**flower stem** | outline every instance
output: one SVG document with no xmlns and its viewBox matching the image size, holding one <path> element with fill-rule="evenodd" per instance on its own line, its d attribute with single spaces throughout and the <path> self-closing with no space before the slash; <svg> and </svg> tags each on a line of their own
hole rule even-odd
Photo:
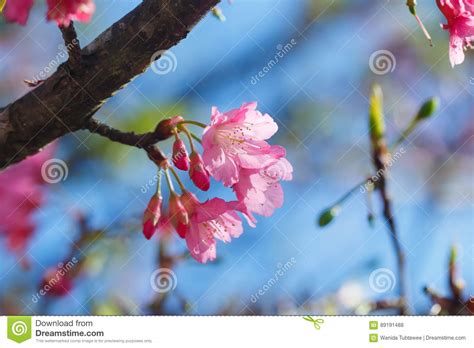
<svg viewBox="0 0 474 348">
<path fill-rule="evenodd" d="M 206 128 L 207 126 L 206 124 L 196 121 L 190 120 L 187 120 L 183 121 L 179 123 L 178 124 L 178 125 L 182 125 L 189 124 L 201 127 L 202 128 Z"/>
<path fill-rule="evenodd" d="M 157 171 L 158 179 L 156 193 L 157 196 L 161 196 L 161 191 L 162 177 L 162 173 L 163 169 L 159 168 L 158 169 L 158 173 Z"/>
<path fill-rule="evenodd" d="M 165 172 L 167 183 L 169 187 L 171 194 L 175 193 L 173 184 L 170 177 L 169 172 L 168 168 L 167 170 L 166 168 Z M 170 169 L 172 169 L 171 166 Z"/>
<path fill-rule="evenodd" d="M 341 205 L 342 204 L 355 193 L 356 193 L 357 190 L 366 185 L 366 184 L 371 182 L 371 178 L 370 177 L 365 179 L 361 182 L 356 185 L 352 188 L 345 194 L 334 203 L 333 206 Z"/>
<path fill-rule="evenodd" d="M 200 138 L 194 133 L 190 131 L 190 133 L 193 139 L 197 141 L 198 143 L 202 145 L 202 141 L 201 138 Z"/>
<path fill-rule="evenodd" d="M 413 121 L 402 133 L 399 137 L 391 146 L 391 152 L 394 152 L 408 137 L 413 131 L 415 129 L 416 125 L 415 121 L 414 123 Z"/>
<path fill-rule="evenodd" d="M 195 152 L 195 148 L 194 147 L 192 134 L 190 132 L 186 127 L 181 127 L 181 128 L 188 138 L 189 140 L 190 145 L 192 152 Z"/>
<path fill-rule="evenodd" d="M 425 36 L 429 42 L 430 46 L 433 47 L 433 44 L 432 39 L 428 31 L 421 20 L 417 14 L 414 14 L 414 16 L 423 32 Z"/>
<path fill-rule="evenodd" d="M 173 167 L 171 167 L 169 168 L 179 185 L 182 192 L 186 191 L 185 190 L 185 187 L 182 182 L 177 173 Z"/>
</svg>

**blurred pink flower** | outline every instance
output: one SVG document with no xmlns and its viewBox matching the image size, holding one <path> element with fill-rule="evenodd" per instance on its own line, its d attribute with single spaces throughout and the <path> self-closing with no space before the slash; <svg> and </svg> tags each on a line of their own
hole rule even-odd
<svg viewBox="0 0 474 348">
<path fill-rule="evenodd" d="M 48 11 L 47 16 L 48 20 L 55 20 L 58 25 L 69 26 L 71 21 L 89 22 L 95 10 L 95 5 L 93 0 L 47 0 L 48 7 Z"/>
<path fill-rule="evenodd" d="M 449 54 L 451 65 L 454 66 L 462 63 L 465 58 L 464 49 L 472 46 L 472 41 L 474 41 L 474 0 L 436 0 L 437 4 L 441 11 L 447 19 L 447 24 L 442 25 L 443 29 L 448 30 L 450 35 L 450 45 Z"/>
<path fill-rule="evenodd" d="M 33 5 L 33 0 L 7 0 L 5 5 L 4 14 L 7 21 L 12 22 L 16 22 L 22 25 L 25 25 L 28 19 L 30 11 Z"/>
<path fill-rule="evenodd" d="M 186 191 L 182 196 L 183 204 L 189 215 L 189 224 L 186 224 L 184 232 L 188 248 L 191 254 L 198 262 L 203 263 L 216 259 L 216 238 L 226 243 L 230 242 L 232 238 L 237 238 L 242 234 L 243 230 L 242 223 L 240 219 L 233 209 L 234 204 L 226 202 L 222 199 L 216 198 L 207 201 L 203 203 L 199 202 L 195 195 Z"/>
<path fill-rule="evenodd" d="M 40 289 L 50 296 L 57 297 L 61 297 L 66 295 L 72 290 L 73 286 L 73 281 L 72 277 L 68 274 L 64 274 L 62 268 L 58 267 L 47 268 L 43 277 Z"/>
<path fill-rule="evenodd" d="M 8 248 L 13 251 L 20 252 L 25 247 L 32 235 L 36 227 L 33 220 L 33 215 L 40 207 L 43 201 L 43 186 L 45 182 L 42 177 L 41 173 L 42 165 L 46 160 L 51 158 L 54 151 L 55 146 L 48 146 L 45 150 L 31 157 L 0 172 L 0 234 L 6 237 Z"/>
<path fill-rule="evenodd" d="M 93 0 L 47 0 L 48 7 L 47 18 L 49 20 L 55 20 L 59 26 L 60 25 L 68 26 L 72 20 L 86 22 L 90 20 L 95 10 L 95 5 Z M 30 11 L 33 5 L 33 0 L 7 0 L 5 7 L 5 18 L 10 22 L 16 22 L 22 25 L 25 25 L 28 19 Z"/>
<path fill-rule="evenodd" d="M 203 158 L 205 166 L 209 173 L 218 181 L 222 181 L 224 185 L 229 187 L 238 182 L 240 178 L 239 175 L 241 169 L 260 169 L 270 164 L 273 159 L 269 153 L 270 146 L 265 140 L 270 138 L 278 130 L 278 126 L 268 114 L 263 115 L 256 109 L 257 103 L 247 103 L 237 109 L 222 113 L 215 107 L 212 109 L 211 124 L 204 131 L 202 140 L 203 150 Z"/>
</svg>

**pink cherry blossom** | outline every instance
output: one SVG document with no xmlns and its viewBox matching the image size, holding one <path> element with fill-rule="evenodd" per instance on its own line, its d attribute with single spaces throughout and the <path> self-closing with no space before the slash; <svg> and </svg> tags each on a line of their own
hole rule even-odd
<svg viewBox="0 0 474 348">
<path fill-rule="evenodd" d="M 222 113 L 215 107 L 212 110 L 211 123 L 204 131 L 202 139 L 204 164 L 209 173 L 218 181 L 222 181 L 224 185 L 229 187 L 238 182 L 240 178 L 239 174 L 241 169 L 260 169 L 270 164 L 274 160 L 269 153 L 270 145 L 265 141 L 278 131 L 278 126 L 269 114 L 263 114 L 256 110 L 257 103 L 247 103 L 237 109 Z"/>
<path fill-rule="evenodd" d="M 450 43 L 449 54 L 451 65 L 454 66 L 462 63 L 465 58 L 464 49 L 468 47 L 472 47 L 471 45 L 474 40 L 474 0 L 436 0 L 437 4 L 441 11 L 447 19 L 447 24 L 442 25 L 443 29 L 448 30 L 450 37 Z"/>
<path fill-rule="evenodd" d="M 275 209 L 279 208 L 283 205 L 284 195 L 280 182 L 285 181 L 292 180 L 292 175 L 293 169 L 291 165 L 285 157 L 285 150 L 278 146 L 272 146 L 272 153 L 274 157 L 274 162 L 262 169 L 242 169 L 240 175 L 240 181 L 232 186 L 239 202 L 239 208 L 246 216 L 249 220 L 250 225 L 256 222 L 252 214 L 253 213 L 268 217 L 273 214 Z"/>
<path fill-rule="evenodd" d="M 188 248 L 191 254 L 198 262 L 203 263 L 216 259 L 216 238 L 226 243 L 230 242 L 232 238 L 238 238 L 243 232 L 242 222 L 233 209 L 233 204 L 218 198 L 211 199 L 203 203 L 199 202 L 195 195 L 186 191 L 182 196 L 183 204 L 189 215 L 189 223 L 185 228 L 184 232 Z"/>
<path fill-rule="evenodd" d="M 184 143 L 180 138 L 177 138 L 174 143 L 173 146 L 173 151 L 172 160 L 175 166 L 179 169 L 184 171 L 188 171 L 189 169 L 189 163 L 190 161 L 189 156 Z"/>
<path fill-rule="evenodd" d="M 7 247 L 13 251 L 20 252 L 26 245 L 33 234 L 36 227 L 33 217 L 36 211 L 40 208 L 43 201 L 43 187 L 45 183 L 42 177 L 41 172 L 42 165 L 47 159 L 51 158 L 54 151 L 55 146 L 50 146 L 38 154 L 27 159 L 0 172 L 0 236 L 6 236 Z"/>
<path fill-rule="evenodd" d="M 11 22 L 15 22 L 22 25 L 25 25 L 28 19 L 30 11 L 33 5 L 33 0 L 7 0 L 5 5 L 4 14 L 7 21 Z"/>
<path fill-rule="evenodd" d="M 58 25 L 69 26 L 71 21 L 89 22 L 95 10 L 95 5 L 93 0 L 47 0 L 48 7 L 48 11 L 47 16 L 48 20 L 55 20 Z"/>
<path fill-rule="evenodd" d="M 209 174 L 205 168 L 201 155 L 194 151 L 191 153 L 190 160 L 191 166 L 189 172 L 191 179 L 196 186 L 197 187 L 202 190 L 205 191 L 209 190 L 210 186 L 210 181 Z"/>
</svg>

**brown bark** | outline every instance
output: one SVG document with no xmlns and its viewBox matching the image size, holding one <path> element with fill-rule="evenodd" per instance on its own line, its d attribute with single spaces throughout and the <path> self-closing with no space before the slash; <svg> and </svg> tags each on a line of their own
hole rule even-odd
<svg viewBox="0 0 474 348">
<path fill-rule="evenodd" d="M 192 28 L 219 0 L 144 0 L 140 5 L 109 28 L 90 44 L 81 50 L 81 57 L 62 64 L 55 73 L 35 89 L 6 107 L 0 110 L 0 169 L 5 168 L 39 151 L 43 146 L 64 135 L 81 129 L 108 98 L 127 84 L 134 77 L 142 73 L 149 66 L 151 58 L 157 51 L 165 51 L 184 39 Z"/>
</svg>

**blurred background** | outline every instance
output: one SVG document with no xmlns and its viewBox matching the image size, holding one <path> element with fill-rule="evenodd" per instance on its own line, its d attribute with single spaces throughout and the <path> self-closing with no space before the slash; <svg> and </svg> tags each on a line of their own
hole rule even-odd
<svg viewBox="0 0 474 348">
<path fill-rule="evenodd" d="M 81 131 L 59 140 L 53 156 L 67 164 L 68 176 L 58 183 L 43 185 L 44 199 L 34 213 L 35 230 L 22 250 L 13 251 L 4 243 L 6 233 L 0 234 L 0 314 L 9 314 L 277 314 L 365 314 L 373 301 L 396 298 L 398 291 L 396 260 L 388 231 L 380 215 L 380 201 L 373 200 L 377 219 L 372 227 L 367 221 L 367 197 L 360 193 L 352 196 L 337 219 L 324 230 L 317 226 L 318 214 L 372 172 L 367 115 L 370 85 L 377 81 L 384 90 L 388 140 L 395 140 L 427 97 L 439 96 L 441 109 L 429 120 L 421 124 L 403 146 L 405 153 L 392 165 L 389 183 L 402 245 L 406 252 L 408 300 L 412 313 L 429 314 L 434 304 L 422 289 L 428 285 L 444 296 L 449 295 L 448 264 L 451 246 L 456 245 L 458 275 L 464 279 L 464 297 L 474 295 L 473 173 L 474 167 L 474 70 L 472 52 L 467 52 L 465 64 L 452 69 L 448 57 L 448 34 L 438 26 L 444 19 L 433 1 L 425 1 L 417 7 L 436 45 L 431 49 L 403 2 L 326 0 L 240 0 L 221 4 L 225 22 L 209 14 L 164 60 L 137 78 L 105 104 L 95 117 L 121 130 L 150 131 L 161 118 L 177 115 L 207 123 L 212 105 L 228 111 L 247 101 L 259 101 L 258 109 L 275 117 L 280 130 L 271 143 L 284 145 L 294 169 L 294 181 L 283 183 L 286 204 L 270 218 L 260 218 L 256 229 L 246 225 L 244 235 L 229 244 L 218 243 L 218 260 L 204 266 L 185 255 L 185 243 L 177 237 L 145 240 L 141 232 L 141 217 L 156 184 L 156 168 L 142 152 Z M 65 61 L 60 33 L 54 24 L 44 22 L 45 4 L 37 4 L 26 27 L 0 24 L 0 105 L 6 105 L 31 90 L 22 80 L 32 80 L 55 61 Z M 75 25 L 83 47 L 141 2 L 133 0 L 110 1 L 96 0 L 97 10 L 90 25 Z M 37 295 L 49 270 L 66 264 L 72 257 L 76 261 L 64 290 Z M 156 269 L 172 268 L 171 291 L 157 291 Z M 217 196 L 232 198 L 231 192 L 215 181 L 208 193 L 198 195 L 202 199 Z M 375 288 L 369 278 L 377 269 L 387 271 L 389 285 Z M 377 55 L 385 52 L 387 66 L 376 64 Z"/>
</svg>

